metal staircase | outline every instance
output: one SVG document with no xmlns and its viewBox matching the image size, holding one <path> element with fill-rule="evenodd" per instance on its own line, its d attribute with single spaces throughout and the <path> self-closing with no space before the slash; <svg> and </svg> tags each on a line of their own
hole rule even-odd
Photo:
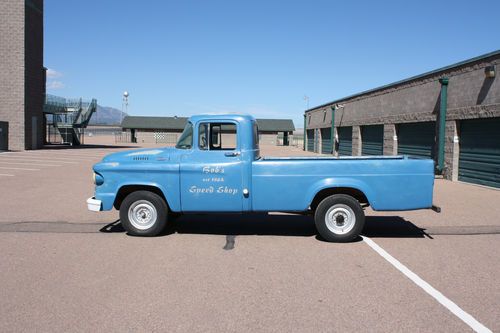
<svg viewBox="0 0 500 333">
<path fill-rule="evenodd" d="M 61 142 L 62 144 L 79 145 L 83 143 L 84 131 L 97 107 L 97 102 L 95 98 L 90 101 L 84 101 L 81 99 L 69 99 L 47 94 L 45 100 L 44 109 L 49 136 L 51 132 L 50 129 L 52 128 L 60 134 Z"/>
</svg>

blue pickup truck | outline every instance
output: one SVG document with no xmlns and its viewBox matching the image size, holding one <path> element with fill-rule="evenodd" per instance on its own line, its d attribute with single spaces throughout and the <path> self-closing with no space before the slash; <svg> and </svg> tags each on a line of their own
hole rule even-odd
<svg viewBox="0 0 500 333">
<path fill-rule="evenodd" d="M 283 212 L 313 214 L 318 233 L 327 241 L 348 242 L 357 237 L 363 229 L 365 217 L 363 208 L 369 206 L 378 211 L 394 211 L 432 208 L 434 176 L 434 162 L 429 159 L 415 159 L 405 156 L 351 157 L 264 157 L 260 155 L 258 130 L 256 120 L 249 115 L 198 115 L 190 118 L 175 147 L 132 150 L 106 155 L 101 162 L 94 165 L 95 196 L 87 200 L 88 209 L 94 211 L 119 210 L 121 223 L 130 235 L 155 236 L 162 232 L 171 216 L 188 213 L 212 213 Z"/>
</svg>

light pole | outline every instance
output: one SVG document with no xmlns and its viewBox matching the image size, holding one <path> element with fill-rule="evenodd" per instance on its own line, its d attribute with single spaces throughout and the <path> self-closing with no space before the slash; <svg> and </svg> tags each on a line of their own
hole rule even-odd
<svg viewBox="0 0 500 333">
<path fill-rule="evenodd" d="M 306 110 L 310 109 L 309 108 L 309 98 L 310 100 L 309 96 L 305 95 L 304 96 L 303 98 L 305 102 L 306 100 Z"/>
<path fill-rule="evenodd" d="M 305 111 L 303 116 L 304 118 L 303 135 L 303 149 L 305 152 L 306 148 L 306 113 Z M 306 112 L 309 108 L 309 97 L 306 95 L 305 94 L 303 98 L 306 103 Z"/>
<path fill-rule="evenodd" d="M 123 96 L 122 103 L 122 107 L 121 122 L 123 122 L 124 114 L 124 107 L 125 109 L 125 113 L 128 112 L 128 99 L 129 95 L 128 91 L 124 91 Z"/>
</svg>

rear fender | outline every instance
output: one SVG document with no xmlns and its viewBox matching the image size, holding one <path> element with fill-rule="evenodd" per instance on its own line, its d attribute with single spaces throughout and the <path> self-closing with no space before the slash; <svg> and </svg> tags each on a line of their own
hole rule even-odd
<svg viewBox="0 0 500 333">
<path fill-rule="evenodd" d="M 365 183 L 359 180 L 351 178 L 337 178 L 333 177 L 320 180 L 314 183 L 310 188 L 307 193 L 306 197 L 309 204 L 312 203 L 316 195 L 321 191 L 325 189 L 336 188 L 342 187 L 355 189 L 363 193 L 367 198 L 369 203 L 372 204 L 375 196 L 371 188 Z"/>
</svg>

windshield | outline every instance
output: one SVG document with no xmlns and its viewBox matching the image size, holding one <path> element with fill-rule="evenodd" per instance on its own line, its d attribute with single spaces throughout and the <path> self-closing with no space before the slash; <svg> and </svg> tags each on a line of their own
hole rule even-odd
<svg viewBox="0 0 500 333">
<path fill-rule="evenodd" d="M 176 148 L 181 149 L 190 149 L 192 148 L 193 140 L 193 126 L 191 122 L 188 122 L 181 135 L 176 145 Z"/>
</svg>

